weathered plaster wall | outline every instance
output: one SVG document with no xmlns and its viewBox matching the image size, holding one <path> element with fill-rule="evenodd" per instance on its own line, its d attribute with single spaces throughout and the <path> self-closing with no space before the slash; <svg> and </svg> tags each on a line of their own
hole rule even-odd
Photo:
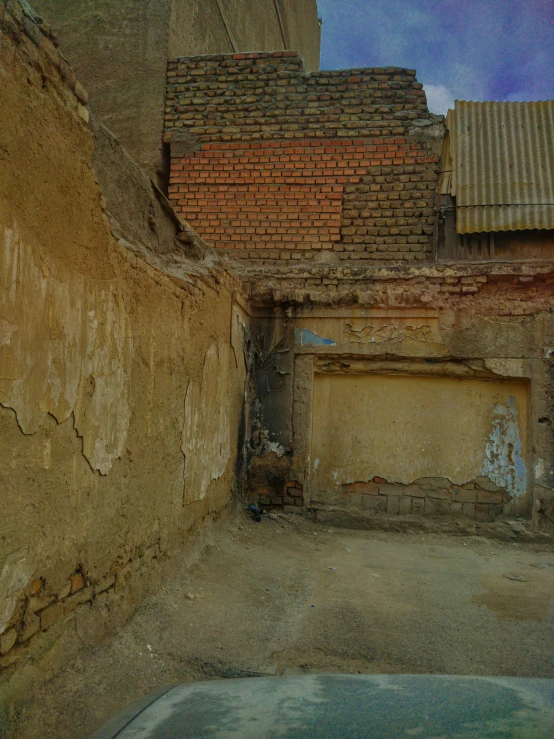
<svg viewBox="0 0 554 739">
<path fill-rule="evenodd" d="M 118 137 L 134 159 L 161 185 L 167 184 L 162 141 L 165 98 L 165 72 L 168 58 L 176 56 L 220 53 L 233 50 L 216 0 L 94 0 L 34 0 L 33 6 L 52 27 L 64 54 L 89 92 L 92 109 Z M 240 50 L 272 50 L 285 48 L 273 0 L 220 0 L 233 35 Z M 310 69 L 318 69 L 320 33 L 315 0 L 283 0 L 284 10 L 290 19 L 291 37 L 306 56 Z"/>
<path fill-rule="evenodd" d="M 462 485 L 482 476 L 488 477 L 511 496 L 520 497 L 528 492 L 527 424 L 528 406 L 526 385 L 514 382 L 412 375 L 317 373 L 314 379 L 313 419 L 311 445 L 311 488 L 318 496 L 335 493 L 352 483 L 372 481 L 375 476 L 393 483 L 410 484 L 421 478 L 446 478 L 456 485 Z"/>
<path fill-rule="evenodd" d="M 249 493 L 266 505 L 284 505 L 298 510 L 297 497 L 288 491 L 301 488 L 305 513 L 326 516 L 330 509 L 352 510 L 355 518 L 377 513 L 434 515 L 449 513 L 483 521 L 512 516 L 534 517 L 537 525 L 553 527 L 554 460 L 553 417 L 554 274 L 551 262 L 523 264 L 449 265 L 374 269 L 321 267 L 274 270 L 262 280 L 260 270 L 246 269 L 253 315 L 252 338 L 258 349 L 256 396 L 253 405 Z"/>
<path fill-rule="evenodd" d="M 41 30 L 18 2 L 0 2 L 0 77 L 10 83 L 0 85 L 0 590 L 0 734 L 5 735 L 2 719 L 5 708 L 25 696 L 34 670 L 48 670 L 57 664 L 51 652 L 46 668 L 40 660 L 68 630 L 68 620 L 94 618 L 96 635 L 128 618 L 160 562 L 183 550 L 191 530 L 228 507 L 233 492 L 245 388 L 244 319 L 238 280 L 169 209 L 166 200 L 131 161 L 116 139 L 97 123 L 87 128 L 88 114 L 68 84 L 69 70 Z M 97 181 L 113 184 L 102 193 Z M 143 585 L 134 581 L 144 571 Z"/>
<path fill-rule="evenodd" d="M 171 10 L 171 0 L 143 2 L 136 0 L 96 0 L 92 3 L 85 0 L 36 0 L 31 4 L 51 26 L 60 43 L 61 49 L 90 95 L 91 108 L 120 139 L 137 163 L 159 181 L 163 181 L 163 163 L 161 137 L 163 132 L 164 77 L 168 55 L 168 33 Z"/>
</svg>

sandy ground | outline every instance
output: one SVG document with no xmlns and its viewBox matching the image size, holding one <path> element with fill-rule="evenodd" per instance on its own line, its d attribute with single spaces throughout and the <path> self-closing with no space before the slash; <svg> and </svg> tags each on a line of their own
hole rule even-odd
<svg viewBox="0 0 554 739">
<path fill-rule="evenodd" d="M 81 650 L 80 656 L 44 684 L 21 718 L 21 737 L 83 739 L 113 714 L 153 689 L 172 682 L 257 675 L 329 672 L 360 673 L 430 673 L 554 677 L 554 554 L 549 547 L 497 542 L 482 538 L 337 530 L 289 517 L 255 523 L 242 514 L 218 531 L 193 570 L 184 570 L 156 596 L 147 600 L 129 623 L 111 641 Z"/>
</svg>

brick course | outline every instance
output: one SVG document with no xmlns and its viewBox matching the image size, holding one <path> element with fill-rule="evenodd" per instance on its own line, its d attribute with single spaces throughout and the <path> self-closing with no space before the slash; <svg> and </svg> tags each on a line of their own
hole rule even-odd
<svg viewBox="0 0 554 739">
<path fill-rule="evenodd" d="M 341 502 L 353 507 L 361 506 L 365 509 L 403 515 L 425 515 L 448 514 L 462 515 L 483 520 L 493 520 L 509 509 L 508 504 L 509 498 L 504 491 L 493 492 L 485 491 L 480 485 L 480 481 L 463 485 L 454 485 L 448 480 L 429 478 L 423 478 L 410 485 L 382 482 L 376 483 L 380 478 L 375 478 L 369 482 L 358 482 L 342 485 Z M 473 505 L 477 499 L 478 505 Z"/>
<path fill-rule="evenodd" d="M 341 259 L 421 260 L 431 255 L 437 158 L 420 132 L 437 122 L 428 112 L 424 93 L 412 70 L 393 68 L 334 71 L 305 75 L 301 58 L 294 52 L 259 53 L 184 58 L 169 62 L 165 140 L 171 143 L 171 172 L 169 192 L 171 203 L 210 244 L 227 250 L 233 256 L 268 259 L 308 259 L 321 250 L 341 252 Z"/>
<path fill-rule="evenodd" d="M 46 631 L 66 617 L 79 607 L 90 604 L 100 597 L 115 593 L 116 584 L 127 580 L 133 572 L 147 566 L 160 555 L 160 543 L 156 542 L 146 547 L 138 547 L 127 562 L 114 564 L 115 572 L 108 572 L 93 585 L 79 571 L 70 575 L 67 583 L 56 593 L 50 590 L 45 578 L 38 578 L 34 580 L 27 593 L 23 592 L 20 597 L 11 620 L 8 624 L 5 632 L 0 635 L 0 671 L 11 664 L 21 657 L 21 645 L 42 631 Z"/>
<path fill-rule="evenodd" d="M 370 307 L 388 307 L 392 305 L 432 307 L 450 310 L 454 305 L 464 309 L 472 305 L 482 306 L 486 299 L 486 316 L 517 321 L 523 316 L 533 316 L 551 310 L 554 287 L 554 277 L 550 263 L 537 261 L 518 268 L 527 274 L 513 275 L 513 264 L 486 264 L 428 265 L 420 264 L 416 267 L 407 264 L 374 268 L 363 265 L 280 265 L 258 267 L 258 263 L 250 265 L 245 269 L 244 282 L 249 300 L 255 306 L 280 305 L 358 305 Z M 468 287 L 473 288 L 469 294 L 464 289 Z"/>
</svg>

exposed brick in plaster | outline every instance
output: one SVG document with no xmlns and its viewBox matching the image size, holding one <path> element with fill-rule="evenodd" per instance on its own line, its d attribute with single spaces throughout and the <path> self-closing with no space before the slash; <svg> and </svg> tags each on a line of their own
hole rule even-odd
<svg viewBox="0 0 554 739">
<path fill-rule="evenodd" d="M 165 139 L 171 143 L 172 160 L 169 193 L 173 205 L 210 244 L 224 249 L 229 256 L 267 261 L 312 259 L 319 251 L 336 252 L 339 259 L 401 261 L 426 260 L 431 254 L 438 155 L 433 141 L 443 136 L 440 118 L 429 114 L 421 84 L 415 81 L 415 71 L 396 68 L 348 70 L 305 75 L 301 58 L 294 51 L 269 54 L 241 54 L 177 59 L 169 63 Z"/>
<path fill-rule="evenodd" d="M 0 670 L 10 666 L 25 656 L 29 640 L 34 636 L 33 643 L 39 638 L 40 634 L 65 619 L 81 606 L 93 604 L 103 598 L 119 595 L 132 576 L 139 571 L 143 575 L 164 555 L 160 550 L 160 542 L 156 541 L 148 546 L 138 547 L 127 560 L 114 563 L 111 569 L 104 575 L 92 581 L 78 568 L 61 588 L 55 589 L 46 578 L 37 578 L 19 593 L 16 605 L 9 621 L 0 637 Z"/>
<path fill-rule="evenodd" d="M 422 306 L 442 309 L 458 304 L 468 318 L 480 310 L 490 315 L 520 318 L 554 310 L 554 269 L 551 261 L 524 263 L 422 265 L 410 267 L 406 265 L 373 268 L 362 266 L 330 266 L 326 265 L 250 268 L 243 271 L 243 279 L 252 306 L 280 305 L 285 306 L 304 305 L 324 306 L 359 305 L 377 307 Z"/>
<path fill-rule="evenodd" d="M 396 483 L 388 483 L 380 477 L 367 482 L 358 482 L 344 485 L 339 504 L 360 508 L 377 513 L 386 513 L 396 515 L 436 515 L 447 514 L 461 516 L 480 521 L 492 521 L 508 509 L 509 496 L 485 478 L 459 485 L 454 485 L 448 480 L 429 478 L 421 479 L 410 485 L 403 485 Z M 311 505 L 317 507 L 316 502 L 312 500 Z"/>
</svg>

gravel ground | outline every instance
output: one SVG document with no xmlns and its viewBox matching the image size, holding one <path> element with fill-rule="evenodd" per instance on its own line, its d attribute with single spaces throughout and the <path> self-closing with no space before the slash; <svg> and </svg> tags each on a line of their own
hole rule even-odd
<svg viewBox="0 0 554 739">
<path fill-rule="evenodd" d="M 172 682 L 257 675 L 316 673 L 426 673 L 554 677 L 554 554 L 548 546 L 497 542 L 479 537 L 373 532 L 331 529 L 290 516 L 277 516 L 257 524 L 242 514 L 218 531 L 193 569 L 185 569 L 147 601 L 115 637 L 99 645 L 84 647 L 78 657 L 43 683 L 20 716 L 18 738 L 84 739 L 110 716 L 153 689 Z"/>
</svg>

